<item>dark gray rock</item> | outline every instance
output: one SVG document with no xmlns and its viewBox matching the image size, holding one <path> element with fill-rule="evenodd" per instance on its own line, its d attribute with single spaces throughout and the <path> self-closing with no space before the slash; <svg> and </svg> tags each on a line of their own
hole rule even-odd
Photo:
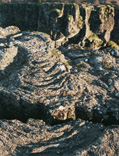
<svg viewBox="0 0 119 156">
<path fill-rule="evenodd" d="M 4 33 L 2 38 L 1 55 L 0 60 L 1 64 L 0 69 L 0 108 L 0 156 L 15 155 L 15 156 L 24 155 L 49 155 L 53 156 L 58 155 L 88 155 L 92 154 L 99 155 L 103 155 L 106 153 L 110 153 L 107 155 L 118 155 L 119 130 L 118 126 L 119 122 L 119 88 L 118 84 L 119 70 L 119 62 L 117 62 L 118 56 L 111 53 L 114 49 L 98 50 L 87 50 L 74 48 L 74 45 L 62 46 L 58 48 L 55 47 L 55 41 L 52 41 L 49 35 L 41 32 L 20 32 L 18 28 L 14 27 L 14 30 L 10 36 L 10 32 L 13 30 L 13 26 L 5 29 L 1 29 Z"/>
<path fill-rule="evenodd" d="M 68 4 L 62 3 L 42 3 L 38 4 L 28 3 L 11 3 L 9 4 L 1 4 L 0 7 L 0 25 L 1 27 L 5 27 L 10 25 L 14 25 L 18 26 L 21 30 L 25 30 L 38 31 L 44 32 L 49 34 L 54 41 L 55 39 L 57 47 L 58 46 L 64 44 L 72 43 L 80 45 L 82 48 L 95 49 L 99 49 L 106 46 L 119 48 L 117 44 L 118 44 L 119 36 L 118 32 L 119 26 L 118 22 L 119 14 L 119 9 L 118 5 L 110 4 L 102 4 L 98 5 L 86 4 L 80 4 L 72 3 Z M 114 41 L 115 43 L 110 42 L 110 41 Z"/>
<path fill-rule="evenodd" d="M 8 41 L 8 48 L 3 47 L 3 54 L 1 60 L 1 75 L 0 101 L 1 101 L 0 105 L 2 110 L 3 118 L 18 119 L 24 121 L 29 118 L 37 118 L 42 119 L 47 122 L 51 124 L 58 123 L 72 119 L 80 118 L 91 121 L 96 122 L 102 122 L 106 124 L 119 124 L 119 100 L 118 91 L 119 93 L 118 80 L 119 75 L 118 73 L 119 65 L 116 61 L 116 56 L 110 55 L 110 50 L 93 50 L 69 49 L 66 47 L 60 47 L 60 50 L 55 48 L 55 42 L 50 39 L 49 35 L 43 33 L 37 32 L 23 32 L 21 36 L 14 38 L 14 36 L 10 37 Z"/>
</svg>

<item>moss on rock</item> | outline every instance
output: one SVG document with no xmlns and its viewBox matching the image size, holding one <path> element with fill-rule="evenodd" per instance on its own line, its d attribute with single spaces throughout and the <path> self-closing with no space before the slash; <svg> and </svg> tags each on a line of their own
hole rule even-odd
<svg viewBox="0 0 119 156">
<path fill-rule="evenodd" d="M 115 49 L 119 49 L 119 45 L 116 45 L 118 44 L 113 41 L 109 41 L 107 44 L 108 47 Z"/>
<path fill-rule="evenodd" d="M 91 42 L 101 42 L 101 39 L 94 33 L 90 36 L 89 36 L 88 40 Z"/>
<path fill-rule="evenodd" d="M 89 36 L 86 40 L 86 42 L 85 46 L 89 48 L 90 49 L 99 49 L 101 46 L 103 42 L 95 33 L 91 33 L 93 34 Z"/>
</svg>

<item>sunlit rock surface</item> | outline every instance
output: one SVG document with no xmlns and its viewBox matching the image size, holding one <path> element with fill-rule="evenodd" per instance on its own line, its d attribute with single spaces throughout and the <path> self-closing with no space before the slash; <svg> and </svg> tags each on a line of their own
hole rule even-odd
<svg viewBox="0 0 119 156">
<path fill-rule="evenodd" d="M 107 9 L 106 14 L 110 23 L 106 24 L 101 13 L 98 20 L 101 21 L 98 28 L 98 34 L 93 25 L 89 24 L 90 19 L 94 20 L 97 18 L 92 18 L 94 14 L 89 8 L 84 7 L 81 11 L 85 14 L 84 18 L 80 20 L 80 30 L 72 15 L 66 28 L 67 38 L 65 33 L 61 31 L 59 38 L 56 38 L 58 33 L 54 30 L 61 30 L 54 26 L 51 34 L 44 33 L 37 31 L 20 31 L 19 27 L 11 26 L 4 29 L 0 27 L 0 120 L 0 156 L 14 155 L 16 156 L 23 155 L 49 155 L 53 156 L 60 155 L 77 155 L 81 156 L 88 155 L 118 155 L 119 151 L 119 70 L 119 66 L 118 33 L 115 28 L 115 16 L 113 7 Z M 55 19 L 56 11 L 58 12 L 56 19 L 61 19 L 63 9 L 67 12 L 66 6 L 62 5 L 60 13 L 59 10 L 54 10 L 54 17 L 51 17 L 51 21 Z M 72 8 L 78 8 L 78 13 L 75 14 L 75 19 L 79 18 L 79 6 L 76 5 Z M 117 32 L 116 36 L 110 35 L 113 31 Z M 100 10 L 100 6 L 97 12 L 97 17 Z M 48 12 L 49 17 L 52 12 Z M 109 25 L 109 27 L 105 27 L 105 25 Z M 68 7 L 72 10 L 69 4 Z M 54 21 L 50 23 L 52 25 Z"/>
</svg>

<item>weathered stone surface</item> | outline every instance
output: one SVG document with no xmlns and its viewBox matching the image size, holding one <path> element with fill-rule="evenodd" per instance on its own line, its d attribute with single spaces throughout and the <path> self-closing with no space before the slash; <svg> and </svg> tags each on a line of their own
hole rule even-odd
<svg viewBox="0 0 119 156">
<path fill-rule="evenodd" d="M 9 4 L 1 4 L 0 9 L 0 26 L 5 27 L 11 25 L 15 25 L 19 27 L 20 29 L 25 30 L 39 31 L 43 32 L 48 33 L 51 37 L 56 43 L 58 45 L 71 43 L 75 43 L 81 45 L 83 49 L 84 48 L 93 49 L 100 49 L 100 47 L 103 47 L 108 46 L 108 41 L 113 41 L 117 44 L 119 44 L 119 23 L 117 19 L 119 18 L 119 9 L 118 5 L 110 4 L 99 4 L 95 5 L 89 4 L 78 4 L 72 3 L 68 4 L 60 3 L 51 3 L 31 4 L 15 3 L 11 3 Z"/>
<path fill-rule="evenodd" d="M 118 155 L 119 149 L 119 99 L 119 50 L 112 49 L 110 48 L 102 50 L 80 49 L 80 45 L 70 44 L 56 48 L 55 45 L 55 41 L 51 40 L 50 36 L 47 34 L 39 32 L 22 32 L 16 27 L 10 27 L 5 29 L 1 28 L 0 61 L 0 120 L 0 134 L 0 156 L 15 155 L 17 156 L 22 155 L 58 155 L 89 155 L 93 154 L 102 155 L 109 153 L 108 155 Z M 4 119 L 16 119 L 14 120 L 2 120 Z"/>
<path fill-rule="evenodd" d="M 45 34 L 38 32 L 24 32 L 19 34 L 22 35 L 18 37 L 14 34 L 8 37 L 6 36 L 5 40 L 6 40 L 5 47 L 2 45 L 1 50 L 1 66 L 0 77 L 1 81 L 0 92 L 0 96 L 1 118 L 16 118 L 24 121 L 30 117 L 43 119 L 47 122 L 52 124 L 66 120 L 80 118 L 96 122 L 103 122 L 109 124 L 119 124 L 119 89 L 118 85 L 119 69 L 119 63 L 117 55 L 119 52 L 118 50 L 111 49 L 99 50 L 88 50 L 74 49 L 72 45 L 67 47 L 63 46 L 58 49 L 55 48 L 55 42 L 51 40 L 49 36 Z"/>
<path fill-rule="evenodd" d="M 16 156 L 22 156 L 20 155 L 27 156 L 32 155 L 37 156 L 41 155 L 42 156 L 60 156 L 58 155 L 64 156 L 68 156 L 66 155 L 72 156 L 74 155 L 79 156 L 83 156 L 96 155 L 100 156 L 103 155 L 114 156 L 118 156 L 119 150 L 119 126 L 113 126 L 105 127 L 104 125 L 100 124 L 95 124 L 86 122 L 82 120 L 72 121 L 62 124 L 51 126 L 46 125 L 42 120 L 39 120 L 29 119 L 26 124 L 21 122 L 17 120 L 1 120 L 0 123 L 0 155 L 3 156 L 13 155 Z"/>
</svg>

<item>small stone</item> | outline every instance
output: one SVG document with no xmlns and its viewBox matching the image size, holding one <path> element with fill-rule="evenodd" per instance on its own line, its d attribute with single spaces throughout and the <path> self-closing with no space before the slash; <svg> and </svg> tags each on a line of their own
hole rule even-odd
<svg viewBox="0 0 119 156">
<path fill-rule="evenodd" d="M 59 110 L 64 110 L 66 108 L 62 106 L 61 107 L 60 105 Z"/>
<path fill-rule="evenodd" d="M 88 62 L 88 59 L 85 59 L 85 62 Z"/>
<path fill-rule="evenodd" d="M 114 55 L 114 51 L 112 51 L 109 53 L 113 56 Z"/>
<path fill-rule="evenodd" d="M 97 109 L 98 110 L 100 110 L 99 106 Z"/>
<path fill-rule="evenodd" d="M 60 65 L 59 67 L 61 71 L 65 71 L 66 69 L 64 65 Z"/>
</svg>

